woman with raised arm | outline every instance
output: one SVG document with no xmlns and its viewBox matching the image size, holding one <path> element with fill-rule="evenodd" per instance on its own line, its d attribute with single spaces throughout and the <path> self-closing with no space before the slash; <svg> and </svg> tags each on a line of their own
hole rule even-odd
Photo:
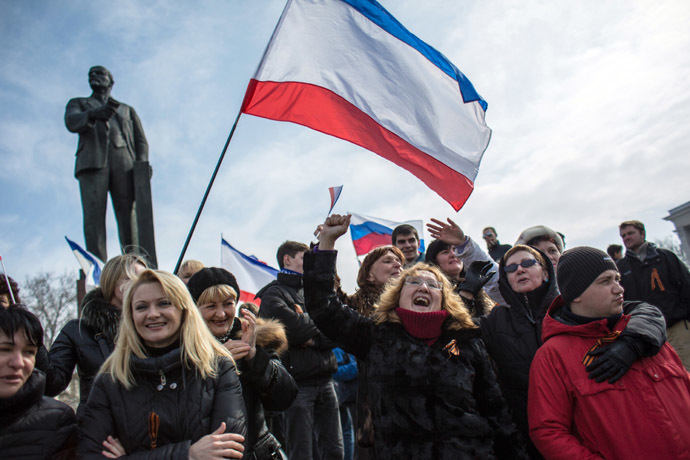
<svg viewBox="0 0 690 460">
<path fill-rule="evenodd" d="M 77 452 L 80 458 L 125 457 L 155 459 L 209 459 L 242 458 L 244 449 L 242 444 L 246 435 L 245 414 L 240 381 L 231 355 L 209 332 L 186 287 L 177 276 L 162 271 L 146 270 L 128 287 L 123 304 L 122 317 L 115 350 L 106 361 L 94 382 L 84 413 L 80 420 L 80 434 Z"/>
<path fill-rule="evenodd" d="M 189 279 L 187 286 L 210 332 L 232 355 L 240 371 L 240 377 L 245 405 L 247 410 L 247 435 L 244 459 L 261 460 L 269 460 L 279 458 L 281 445 L 269 430 L 265 422 L 264 410 L 283 411 L 291 405 L 297 394 L 297 385 L 279 358 L 279 354 L 287 349 L 288 344 L 284 326 L 277 320 L 257 318 L 254 312 L 243 308 L 238 309 L 237 305 L 240 295 L 240 288 L 233 274 L 222 268 L 211 267 L 201 269 Z"/>
<path fill-rule="evenodd" d="M 371 406 L 374 432 L 373 459 L 413 458 L 418 459 L 524 459 L 526 455 L 517 431 L 510 418 L 477 327 L 462 300 L 452 290 L 452 286 L 438 268 L 422 263 L 407 270 L 383 293 L 372 318 L 366 318 L 341 303 L 334 291 L 336 253 L 333 249 L 335 240 L 347 231 L 350 217 L 334 215 L 326 219 L 315 250 L 304 255 L 304 288 L 307 310 L 321 331 L 366 365 L 369 381 L 369 402 Z"/>
<path fill-rule="evenodd" d="M 111 258 L 105 265 L 101 273 L 100 286 L 88 292 L 82 301 L 79 319 L 69 321 L 63 328 L 50 348 L 46 365 L 39 366 L 46 374 L 46 395 L 56 396 L 67 388 L 71 380 L 76 365 L 79 376 L 80 400 L 77 416 L 81 416 L 93 381 L 99 369 L 113 350 L 120 321 L 123 298 L 128 282 L 147 268 L 146 260 L 132 253 Z"/>
</svg>

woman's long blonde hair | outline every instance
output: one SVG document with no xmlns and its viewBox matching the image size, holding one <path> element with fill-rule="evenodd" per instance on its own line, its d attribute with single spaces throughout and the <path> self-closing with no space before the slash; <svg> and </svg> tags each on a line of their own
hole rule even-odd
<svg viewBox="0 0 690 460">
<path fill-rule="evenodd" d="M 183 282 L 173 274 L 158 270 L 145 270 L 133 281 L 126 291 L 123 304 L 122 317 L 114 351 L 102 366 L 99 372 L 110 374 L 113 380 L 122 384 L 128 390 L 135 384 L 131 366 L 132 354 L 142 359 L 148 357 L 132 318 L 133 307 L 132 302 L 133 296 L 138 287 L 147 283 L 159 283 L 172 304 L 183 313 L 180 327 L 181 359 L 185 368 L 196 370 L 202 378 L 217 376 L 217 359 L 222 356 L 232 360 L 232 356 L 211 334 Z"/>
<path fill-rule="evenodd" d="M 453 286 L 447 278 L 438 267 L 420 262 L 405 270 L 399 278 L 389 285 L 382 295 L 377 305 L 373 315 L 373 319 L 376 324 L 380 324 L 384 322 L 391 322 L 400 323 L 400 320 L 395 310 L 399 305 L 400 295 L 405 284 L 405 280 L 410 276 L 418 276 L 420 271 L 425 271 L 433 273 L 438 281 L 442 282 L 442 309 L 448 311 L 451 317 L 455 320 L 448 328 L 455 330 L 478 328 L 472 320 L 471 316 L 461 297 L 453 291 Z"/>
<path fill-rule="evenodd" d="M 104 299 L 108 302 L 113 298 L 119 282 L 124 276 L 131 280 L 135 278 L 133 267 L 134 264 L 140 264 L 145 268 L 149 268 L 146 260 L 137 254 L 130 253 L 116 256 L 107 261 L 103 268 L 100 278 L 100 287 L 102 291 Z"/>
</svg>

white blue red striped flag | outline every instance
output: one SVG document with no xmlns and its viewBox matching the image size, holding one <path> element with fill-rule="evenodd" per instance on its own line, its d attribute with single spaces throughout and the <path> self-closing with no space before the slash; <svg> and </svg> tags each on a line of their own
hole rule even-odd
<svg viewBox="0 0 690 460">
<path fill-rule="evenodd" d="M 254 299 L 255 294 L 265 285 L 276 279 L 278 270 L 269 266 L 255 257 L 246 255 L 233 247 L 223 238 L 221 238 L 221 267 L 232 273 L 235 277 L 240 288 L 240 302 L 253 302 L 259 304 L 259 299 Z"/>
<path fill-rule="evenodd" d="M 65 238 L 80 266 L 86 277 L 86 287 L 87 291 L 99 285 L 100 283 L 100 277 L 103 266 L 103 262 L 94 255 L 84 249 L 79 245 L 69 239 L 65 235 Z"/>
<path fill-rule="evenodd" d="M 339 186 L 329 187 L 329 191 L 331 202 L 330 208 L 328 213 L 330 216 L 330 214 L 339 198 L 343 188 L 342 184 L 341 186 Z"/>
<path fill-rule="evenodd" d="M 373 249 L 380 246 L 392 244 L 392 234 L 395 227 L 404 224 L 412 225 L 417 231 L 420 237 L 420 252 L 424 252 L 425 248 L 423 233 L 423 220 L 413 220 L 402 222 L 396 222 L 374 217 L 367 216 L 359 214 L 349 213 L 352 215 L 349 227 L 356 255 L 361 260 Z"/>
<path fill-rule="evenodd" d="M 446 57 L 411 33 L 374 0 L 289 0 L 254 76 L 249 83 L 241 112 L 275 120 L 293 122 L 348 141 L 370 150 L 412 173 L 459 211 L 473 190 L 480 162 L 492 133 L 485 121 L 486 103 L 478 94 L 471 83 Z"/>
</svg>

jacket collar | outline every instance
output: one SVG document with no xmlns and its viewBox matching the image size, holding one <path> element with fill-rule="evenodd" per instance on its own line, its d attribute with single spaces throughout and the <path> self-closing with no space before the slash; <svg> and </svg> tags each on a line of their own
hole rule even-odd
<svg viewBox="0 0 690 460">
<path fill-rule="evenodd" d="M 21 417 L 43 398 L 45 387 L 45 375 L 40 371 L 35 369 L 25 383 L 17 392 L 17 393 L 9 398 L 4 399 L 0 399 L 0 427 L 6 427 Z"/>
<path fill-rule="evenodd" d="M 96 288 L 87 293 L 82 302 L 81 322 L 88 330 L 94 334 L 102 333 L 112 342 L 113 342 L 118 330 L 121 314 L 121 310 L 104 299 L 102 289 Z"/>
<path fill-rule="evenodd" d="M 565 305 L 563 298 L 560 294 L 553 300 L 543 321 L 542 330 L 542 341 L 545 342 L 550 338 L 561 334 L 595 338 L 600 338 L 612 332 L 618 331 L 619 332 L 624 330 L 630 318 L 628 315 L 623 314 L 614 327 L 613 331 L 608 328 L 606 318 L 580 325 L 572 324 L 566 324 L 560 314 Z"/>
</svg>

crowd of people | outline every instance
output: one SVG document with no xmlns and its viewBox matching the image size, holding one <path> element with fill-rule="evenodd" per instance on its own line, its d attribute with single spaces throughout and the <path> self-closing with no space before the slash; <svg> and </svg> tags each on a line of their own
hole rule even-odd
<svg viewBox="0 0 690 460">
<path fill-rule="evenodd" d="M 589 247 L 566 248 L 564 235 L 540 224 L 524 230 L 513 245 L 501 244 L 493 226 L 482 230 L 486 250 L 451 220 L 432 219 L 426 228 L 434 239 L 422 253 L 417 229 L 405 224 L 394 229 L 390 244 L 373 249 L 361 262 L 355 293 L 344 293 L 336 268 L 336 240 L 348 231 L 350 215 L 331 215 L 317 228 L 318 244 L 285 241 L 277 250 L 278 276 L 256 294 L 255 302 L 240 303 L 240 287 L 234 273 L 189 259 L 176 274 L 150 269 L 145 259 L 132 253 L 114 257 L 104 265 L 99 285 L 82 299 L 79 318 L 66 323 L 53 344 L 44 344 L 41 322 L 21 301 L 16 281 L 0 276 L 0 458 L 53 459 L 83 458 L 356 460 L 381 459 L 690 459 L 690 272 L 678 256 L 647 241 L 643 222 L 625 220 L 619 228 L 625 251 L 613 244 L 605 251 Z M 54 399 L 68 386 L 76 367 L 81 397 L 76 410 Z"/>
</svg>

